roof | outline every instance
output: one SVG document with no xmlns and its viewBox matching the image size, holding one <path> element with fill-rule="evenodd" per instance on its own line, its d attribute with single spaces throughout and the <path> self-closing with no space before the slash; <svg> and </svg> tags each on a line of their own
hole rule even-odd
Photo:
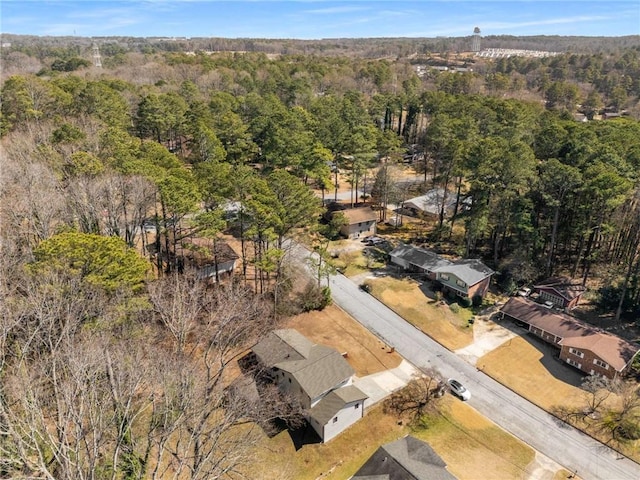
<svg viewBox="0 0 640 480">
<path fill-rule="evenodd" d="M 446 470 L 446 464 L 433 450 L 428 444 L 411 436 L 406 436 L 394 442 L 381 446 L 353 476 L 353 480 L 451 480 L 457 478 Z"/>
<path fill-rule="evenodd" d="M 194 266 L 201 267 L 213 264 L 217 259 L 217 263 L 220 264 L 237 260 L 239 257 L 229 244 L 223 241 L 218 240 L 214 243 L 211 239 L 197 237 L 193 238 L 186 238 L 182 240 L 180 244 L 176 249 L 177 255 L 187 258 Z"/>
<path fill-rule="evenodd" d="M 326 346 L 314 344 L 294 329 L 273 330 L 265 339 L 253 347 L 253 351 L 260 362 L 268 368 L 276 368 L 289 373 L 294 377 L 304 391 L 311 399 L 316 398 L 322 394 L 329 391 L 349 379 L 354 373 L 352 368 L 337 350 Z"/>
<path fill-rule="evenodd" d="M 309 413 L 310 417 L 318 421 L 321 425 L 325 425 L 332 418 L 343 408 L 350 403 L 365 399 L 369 397 L 359 389 L 353 385 L 349 385 L 335 390 L 331 392 L 327 395 L 311 409 Z"/>
<path fill-rule="evenodd" d="M 550 333 L 563 339 L 558 344 L 565 346 L 588 350 L 595 354 L 618 371 L 622 371 L 640 350 L 640 346 L 631 343 L 617 336 L 588 325 L 569 315 L 555 312 L 527 299 L 520 297 L 513 297 L 500 309 L 504 314 Z"/>
<path fill-rule="evenodd" d="M 389 253 L 390 257 L 396 257 L 425 270 L 432 271 L 438 267 L 439 267 L 451 264 L 451 262 L 432 251 L 427 250 L 409 245 L 401 244 Z"/>
<path fill-rule="evenodd" d="M 557 293 L 557 295 L 569 301 L 581 296 L 587 289 L 580 282 L 574 282 L 570 279 L 566 277 L 553 277 L 547 279 L 540 283 L 533 286 L 534 290 L 546 289 L 550 289 Z"/>
<path fill-rule="evenodd" d="M 463 281 L 469 286 L 472 286 L 489 277 L 495 273 L 494 271 L 485 265 L 478 259 L 464 259 L 449 263 L 451 264 L 441 266 L 434 270 L 435 272 L 442 273 L 449 273 L 454 275 Z"/>
<path fill-rule="evenodd" d="M 377 221 L 378 217 L 376 213 L 371 207 L 367 206 L 368 207 L 362 207 L 350 209 L 342 210 L 337 211 L 343 214 L 347 220 L 349 225 L 364 222 Z"/>
<path fill-rule="evenodd" d="M 420 211 L 430 213 L 435 215 L 439 214 L 445 191 L 441 188 L 440 188 L 430 190 L 423 195 L 409 199 L 403 202 L 403 206 L 406 208 L 413 208 Z M 446 209 L 450 209 L 455 205 L 456 197 L 452 192 L 447 195 L 446 205 Z"/>
</svg>

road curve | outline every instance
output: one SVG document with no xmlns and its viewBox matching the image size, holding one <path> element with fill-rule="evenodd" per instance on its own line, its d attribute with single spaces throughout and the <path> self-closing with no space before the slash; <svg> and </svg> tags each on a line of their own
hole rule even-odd
<svg viewBox="0 0 640 480">
<path fill-rule="evenodd" d="M 363 291 L 345 276 L 338 274 L 330 277 L 330 285 L 334 302 L 364 326 L 397 351 L 405 358 L 419 368 L 435 368 L 446 378 L 455 377 L 467 386 L 472 393 L 469 404 L 482 414 L 504 429 L 585 480 L 640 480 L 640 465 L 617 453 L 574 428 L 567 425 L 505 387 L 480 371 L 424 334 L 376 299 Z M 295 257 L 302 258 L 310 253 L 297 244 L 292 252 Z"/>
</svg>

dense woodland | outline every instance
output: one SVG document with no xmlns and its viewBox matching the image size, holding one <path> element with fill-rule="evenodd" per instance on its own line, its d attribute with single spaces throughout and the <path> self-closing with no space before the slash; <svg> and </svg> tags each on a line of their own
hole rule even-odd
<svg viewBox="0 0 640 480">
<path fill-rule="evenodd" d="M 197 43 L 186 52 L 137 39 L 136 49 L 121 40 L 101 43 L 102 68 L 93 67 L 92 42 L 3 36 L 12 46 L 2 48 L 2 133 L 0 322 L 0 475 L 51 478 L 233 478 L 234 472 L 245 473 L 262 428 L 273 417 L 297 419 L 296 408 L 273 391 L 263 394 L 274 401 L 253 402 L 227 388 L 237 359 L 253 340 L 302 303 L 287 253 L 287 240 L 296 236 L 320 253 L 339 225 L 321 225 L 322 203 L 312 189 L 332 193 L 338 168 L 356 191 L 368 178 L 375 178 L 368 202 L 382 208 L 414 194 L 396 180 L 406 151 L 421 152 L 411 167 L 424 178 L 419 191 L 439 186 L 466 206 L 449 219 L 444 215 L 424 233 L 435 248 L 446 243 L 460 256 L 479 257 L 498 271 L 499 287 L 505 291 L 549 275 L 567 274 L 599 289 L 599 305 L 618 319 L 637 319 L 640 305 L 640 45 L 637 37 L 613 39 L 616 49 L 570 38 L 536 44 L 539 49 L 572 51 L 556 57 L 540 59 L 514 58 L 474 63 L 473 73 L 431 72 L 419 78 L 413 64 L 455 60 L 430 45 L 409 58 L 372 59 L 361 51 L 385 48 L 385 41 L 334 41 L 331 54 L 323 55 L 318 42 L 302 53 L 282 41 L 272 56 L 244 44 L 243 52 L 199 53 L 217 48 Z M 212 288 L 182 270 L 178 252 L 181 241 L 192 236 L 208 239 L 213 250 L 224 233 L 239 239 L 242 273 L 232 282 Z M 312 281 L 305 294 L 316 293 L 331 262 L 317 262 L 318 286 Z M 578 111 L 591 120 L 607 113 L 626 113 L 610 120 L 575 121 Z M 231 201 L 241 206 L 231 222 L 225 211 Z M 335 45 L 355 49 L 338 56 Z M 587 46 L 581 54 L 566 45 Z M 511 48 L 532 47 L 515 41 Z"/>
</svg>

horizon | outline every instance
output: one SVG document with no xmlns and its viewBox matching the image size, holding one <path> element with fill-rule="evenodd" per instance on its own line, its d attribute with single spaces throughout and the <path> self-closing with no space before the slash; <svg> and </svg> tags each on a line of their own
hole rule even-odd
<svg viewBox="0 0 640 480">
<path fill-rule="evenodd" d="M 640 35 L 640 3 L 636 0 L 596 1 L 524 0 L 450 1 L 436 0 L 375 1 L 275 0 L 121 0 L 117 1 L 45 0 L 3 0 L 1 4 L 0 33 L 46 37 L 64 37 L 208 38 L 286 40 L 319 40 L 373 38 L 451 38 L 472 36 L 474 27 L 480 28 L 482 37 L 501 36 L 527 37 L 540 36 L 620 37 Z"/>
</svg>

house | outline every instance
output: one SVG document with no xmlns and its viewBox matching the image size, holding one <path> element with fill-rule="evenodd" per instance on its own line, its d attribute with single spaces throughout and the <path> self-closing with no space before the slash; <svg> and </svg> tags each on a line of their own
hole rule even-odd
<svg viewBox="0 0 640 480">
<path fill-rule="evenodd" d="M 432 280 L 436 279 L 435 269 L 451 264 L 451 262 L 432 251 L 405 244 L 400 244 L 389 253 L 390 258 L 390 262 L 401 267 L 406 271 L 422 273 Z"/>
<path fill-rule="evenodd" d="M 490 283 L 491 277 L 495 272 L 480 261 L 476 259 L 462 259 L 437 267 L 434 271 L 436 275 L 436 280 L 441 283 L 445 292 L 451 292 L 458 296 L 471 298 L 477 296 L 482 297 L 487 293 Z"/>
<path fill-rule="evenodd" d="M 208 279 L 215 282 L 223 278 L 232 276 L 236 266 L 236 263 L 239 257 L 228 243 L 220 240 L 212 241 L 211 239 L 199 238 L 184 238 L 176 248 L 176 255 L 180 262 L 179 267 L 181 269 L 188 267 L 194 269 L 198 277 L 202 279 Z"/>
<path fill-rule="evenodd" d="M 340 232 L 343 235 L 348 238 L 358 238 L 362 236 L 372 235 L 376 234 L 376 225 L 378 216 L 370 206 L 342 210 L 338 211 L 343 214 L 347 222 L 347 224 L 341 227 Z"/>
<path fill-rule="evenodd" d="M 534 292 L 539 294 L 541 300 L 550 302 L 559 307 L 570 310 L 577 306 L 586 289 L 581 283 L 575 282 L 568 278 L 564 277 L 554 277 L 545 280 L 537 285 L 533 287 Z"/>
<path fill-rule="evenodd" d="M 640 350 L 640 345 L 633 344 L 617 336 L 584 323 L 569 315 L 552 310 L 523 297 L 512 297 L 501 309 L 502 316 L 526 324 L 530 332 L 559 349 L 559 359 L 590 375 L 597 374 L 613 379 L 625 373 Z"/>
<path fill-rule="evenodd" d="M 456 203 L 456 195 L 452 193 L 448 193 L 445 199 L 445 190 L 440 188 L 430 190 L 423 195 L 409 199 L 403 202 L 402 207 L 404 211 L 413 216 L 429 218 L 438 218 L 444 202 L 445 208 L 445 217 L 450 216 L 453 212 L 454 207 Z"/>
<path fill-rule="evenodd" d="M 356 473 L 351 479 L 358 480 L 453 480 L 457 478 L 446 470 L 446 463 L 434 451 L 428 444 L 411 436 L 406 436 L 395 441 L 379 447 L 367 461 Z"/>
<path fill-rule="evenodd" d="M 354 370 L 337 350 L 326 346 L 315 344 L 293 329 L 282 329 L 272 331 L 261 341 L 252 348 L 259 364 L 266 368 L 282 390 L 297 396 L 307 413 L 307 420 L 320 437 L 324 443 L 331 439 L 363 417 L 364 401 L 369 397 L 353 385 Z"/>
</svg>

